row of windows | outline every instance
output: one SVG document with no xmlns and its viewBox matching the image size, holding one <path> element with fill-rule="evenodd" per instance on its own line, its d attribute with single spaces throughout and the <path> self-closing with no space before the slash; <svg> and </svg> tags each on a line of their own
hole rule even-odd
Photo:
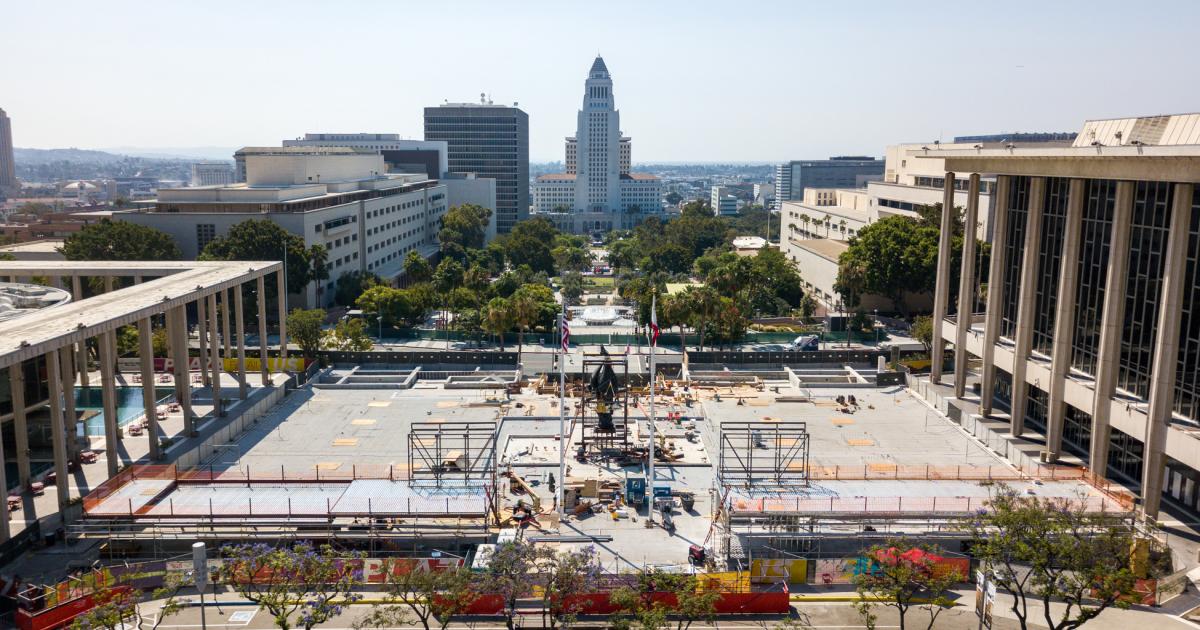
<svg viewBox="0 0 1200 630">
<path fill-rule="evenodd" d="M 1129 264 L 1125 292 L 1125 313 L 1117 382 L 1118 387 L 1143 398 L 1148 396 L 1167 243 L 1171 216 L 1170 205 L 1174 184 L 1155 182 L 1138 182 L 1135 189 L 1130 235 Z"/>
<path fill-rule="evenodd" d="M 1113 215 L 1116 201 L 1116 182 L 1112 180 L 1088 180 L 1085 184 L 1086 199 L 1084 203 L 1081 226 L 1080 255 L 1078 266 L 1078 286 L 1075 305 L 1075 328 L 1072 341 L 1072 367 L 1090 375 L 1095 375 L 1097 370 L 1099 343 L 1110 247 Z"/>
<path fill-rule="evenodd" d="M 1001 326 L 1000 335 L 1013 339 L 1016 328 L 1018 306 L 1020 274 L 1026 227 L 1030 177 L 1011 177 L 1007 213 L 1006 243 L 1003 251 L 1005 275 L 1002 290 Z"/>
<path fill-rule="evenodd" d="M 928 187 L 944 189 L 945 177 L 939 177 L 917 176 L 914 181 L 916 186 L 921 187 Z M 969 179 L 954 178 L 954 189 L 958 191 L 969 191 Z M 990 194 L 993 190 L 994 186 L 994 182 L 988 181 L 979 181 L 979 189 L 981 194 Z"/>
<path fill-rule="evenodd" d="M 1042 236 L 1038 253 L 1038 265 L 1033 326 L 1033 350 L 1048 356 L 1051 352 L 1054 336 L 1059 275 L 1062 251 L 1061 247 L 1064 240 L 1070 180 L 1066 178 L 1046 178 L 1043 202 L 1043 213 L 1041 225 Z"/>
</svg>

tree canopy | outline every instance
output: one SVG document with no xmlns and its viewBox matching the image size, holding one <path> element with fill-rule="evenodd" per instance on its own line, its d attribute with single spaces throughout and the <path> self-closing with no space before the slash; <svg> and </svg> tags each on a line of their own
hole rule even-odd
<svg viewBox="0 0 1200 630">
<path fill-rule="evenodd" d="M 471 249 L 480 249 L 484 247 L 487 230 L 492 213 L 490 209 L 472 204 L 463 204 L 449 209 L 442 218 L 442 225 L 437 237 L 443 252 L 453 250 L 455 245 L 459 247 L 458 251 L 464 252 Z"/>
<path fill-rule="evenodd" d="M 286 271 L 288 292 L 293 294 L 302 292 L 309 283 L 328 279 L 327 250 L 321 245 L 306 247 L 304 238 L 289 231 L 272 221 L 250 219 L 231 226 L 226 235 L 218 237 L 208 243 L 199 258 L 208 260 L 284 261 L 286 256 L 287 267 Z M 273 288 L 267 292 L 273 294 Z"/>
<path fill-rule="evenodd" d="M 88 225 L 79 231 L 66 237 L 60 250 L 67 260 L 93 261 L 97 260 L 138 261 L 177 260 L 181 258 L 180 249 L 169 235 L 157 229 L 128 222 L 103 219 L 97 223 Z"/>
</svg>

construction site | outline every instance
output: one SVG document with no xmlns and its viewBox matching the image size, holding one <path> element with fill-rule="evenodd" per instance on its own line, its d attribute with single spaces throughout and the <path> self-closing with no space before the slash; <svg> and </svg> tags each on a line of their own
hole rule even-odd
<svg viewBox="0 0 1200 630">
<path fill-rule="evenodd" d="M 1086 469 L 1060 465 L 1015 467 L 899 385 L 878 385 L 890 375 L 867 365 L 679 368 L 677 379 L 660 374 L 654 386 L 655 413 L 650 415 L 650 387 L 643 375 L 631 374 L 625 355 L 585 354 L 566 376 L 565 443 L 560 439 L 559 383 L 555 376 L 524 377 L 514 364 L 464 369 L 443 365 L 335 365 L 322 371 L 227 443 L 212 444 L 193 467 L 168 464 L 132 465 L 84 497 L 82 519 L 68 526 L 68 536 L 86 549 L 81 562 L 153 560 L 179 554 L 194 542 L 322 540 L 374 556 L 422 556 L 437 551 L 469 558 L 499 541 L 516 537 L 567 548 L 595 545 L 605 569 L 618 573 L 654 568 L 735 573 L 750 582 L 813 584 L 850 581 L 854 560 L 863 548 L 897 534 L 934 540 L 950 554 L 963 551 L 955 521 L 981 508 L 1001 482 L 1030 495 L 1084 500 L 1090 509 L 1117 515 L 1133 512 L 1132 496 L 1089 479 Z M 654 479 L 648 478 L 651 424 L 654 438 Z M 565 449 L 565 478 L 560 478 L 560 449 Z"/>
</svg>

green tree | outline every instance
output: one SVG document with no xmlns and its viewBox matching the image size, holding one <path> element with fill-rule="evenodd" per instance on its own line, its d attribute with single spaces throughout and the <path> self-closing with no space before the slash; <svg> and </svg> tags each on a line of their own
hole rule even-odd
<svg viewBox="0 0 1200 630">
<path fill-rule="evenodd" d="M 305 358 L 311 359 L 320 348 L 323 335 L 323 326 L 327 313 L 322 309 L 294 309 L 287 315 L 287 330 L 292 341 L 299 345 Z"/>
<path fill-rule="evenodd" d="M 417 297 L 413 289 L 406 290 L 398 289 L 384 285 L 376 285 L 369 288 L 356 300 L 355 304 L 367 315 L 373 319 L 382 317 L 383 324 L 388 326 L 405 325 L 412 325 L 422 320 L 426 310 Z"/>
<path fill-rule="evenodd" d="M 59 250 L 67 260 L 94 261 L 143 261 L 176 260 L 181 259 L 181 251 L 169 235 L 156 229 L 124 221 L 113 221 L 109 219 L 103 219 L 97 223 L 91 224 L 65 238 Z"/>
<path fill-rule="evenodd" d="M 371 350 L 374 344 L 368 333 L 367 322 L 360 318 L 349 318 L 338 321 L 333 329 L 326 332 L 322 340 L 322 346 L 331 350 L 355 352 L 362 352 Z"/>
<path fill-rule="evenodd" d="M 410 251 L 406 256 L 404 260 L 404 271 L 405 277 L 409 282 L 418 283 L 431 281 L 433 277 L 433 268 L 427 259 L 415 251 Z"/>
<path fill-rule="evenodd" d="M 967 577 L 957 570 L 947 570 L 937 566 L 930 556 L 940 553 L 939 548 L 915 543 L 906 539 L 896 539 L 885 544 L 871 547 L 865 554 L 869 568 L 854 575 L 853 583 L 860 598 L 859 611 L 865 622 L 875 617 L 871 609 L 875 601 L 898 612 L 900 630 L 906 629 L 906 615 L 914 605 L 928 613 L 927 630 L 931 630 L 942 611 L 954 605 L 954 600 L 946 594 L 957 584 L 966 581 Z"/>
<path fill-rule="evenodd" d="M 199 258 L 205 260 L 281 261 L 287 261 L 286 277 L 288 294 L 302 293 L 310 283 L 323 281 L 328 278 L 328 270 L 325 261 L 328 252 L 320 245 L 306 247 L 304 238 L 285 229 L 274 222 L 266 219 L 258 220 L 251 219 L 233 225 L 224 236 L 215 238 L 206 245 Z M 267 283 L 268 299 L 275 296 L 275 283 Z"/>
<path fill-rule="evenodd" d="M 971 535 L 973 552 L 998 586 L 1012 597 L 1011 609 L 1022 629 L 1028 628 L 1028 600 L 1041 602 L 1045 624 L 1052 630 L 1076 629 L 1109 608 L 1128 608 L 1131 604 L 1124 596 L 1133 595 L 1137 577 L 1130 568 L 1131 553 L 1138 541 L 1131 523 L 1116 515 L 1088 510 L 1087 501 L 1022 495 L 1012 488 L 1000 486 L 982 511 L 960 523 L 961 528 Z"/>
<path fill-rule="evenodd" d="M 686 333 L 686 327 L 694 318 L 693 306 L 694 290 L 691 286 L 682 291 L 673 295 L 666 295 L 661 306 L 663 319 L 668 325 L 679 326 L 681 348 L 682 352 L 687 352 Z M 665 322 L 660 320 L 660 327 Z"/>
<path fill-rule="evenodd" d="M 610 601 L 622 612 L 616 616 L 616 627 L 627 627 L 630 621 L 636 621 L 641 629 L 662 629 L 668 626 L 667 615 L 676 616 L 676 630 L 687 630 L 696 621 L 712 622 L 715 618 L 716 604 L 720 597 L 720 592 L 706 586 L 694 575 L 667 573 L 651 569 L 638 575 L 636 586 L 617 588 L 610 596 Z M 659 594 L 666 594 L 670 596 L 666 602 Z"/>
<path fill-rule="evenodd" d="M 361 558 L 361 554 L 340 553 L 329 546 L 314 547 L 306 543 L 276 546 L 259 543 L 225 546 L 222 550 L 222 563 L 216 573 L 216 580 L 232 587 L 238 595 L 266 610 L 272 617 L 276 627 L 285 630 L 298 626 L 307 630 L 340 614 L 346 605 L 361 598 L 355 591 L 362 582 L 361 570 L 346 561 Z"/>
<path fill-rule="evenodd" d="M 499 337 L 500 350 L 504 352 L 504 334 L 515 326 L 516 320 L 511 302 L 507 298 L 496 297 L 491 299 L 485 307 L 482 316 L 482 323 L 484 330 L 491 334 Z"/>
<path fill-rule="evenodd" d="M 138 353 L 139 349 L 138 340 L 139 339 L 137 326 L 131 325 L 119 327 L 116 332 L 117 350 L 118 356 L 125 356 Z"/>
<path fill-rule="evenodd" d="M 445 630 L 456 615 L 466 613 L 479 596 L 473 584 L 475 575 L 468 569 L 462 568 L 441 571 L 423 570 L 408 566 L 406 559 L 386 560 L 383 568 L 387 574 L 385 604 L 376 604 L 369 615 L 357 621 L 353 627 L 388 629 L 410 624 L 410 614 L 427 630 L 436 627 Z"/>
<path fill-rule="evenodd" d="M 442 218 L 441 228 L 438 233 L 437 238 L 444 252 L 449 245 L 457 245 L 464 250 L 479 249 L 483 248 L 489 223 L 492 213 L 490 209 L 472 204 L 465 204 L 451 207 Z"/>
<path fill-rule="evenodd" d="M 384 280 L 374 273 L 355 270 L 343 274 L 337 278 L 334 299 L 334 303 L 341 306 L 352 306 L 360 295 L 369 287 L 379 284 L 384 284 Z"/>
<path fill-rule="evenodd" d="M 153 591 L 150 598 L 154 600 L 163 600 L 153 619 L 153 623 L 148 625 L 147 616 L 142 613 L 139 599 L 142 593 L 136 589 L 126 588 L 121 585 L 102 589 L 93 594 L 94 607 L 73 620 L 70 627 L 74 630 L 91 630 L 99 628 L 106 630 L 154 630 L 169 618 L 176 615 L 187 606 L 187 602 L 177 598 L 178 593 L 184 587 L 190 585 L 190 581 L 177 573 L 167 573 L 164 577 L 164 585 Z"/>
<path fill-rule="evenodd" d="M 918 316 L 913 321 L 910 330 L 910 334 L 912 338 L 922 343 L 925 347 L 927 352 L 931 351 L 933 338 L 932 321 L 930 317 L 926 316 Z"/>
<path fill-rule="evenodd" d="M 570 271 L 564 273 L 561 278 L 561 293 L 568 304 L 577 303 L 584 291 L 584 282 L 582 274 L 576 271 Z"/>
</svg>

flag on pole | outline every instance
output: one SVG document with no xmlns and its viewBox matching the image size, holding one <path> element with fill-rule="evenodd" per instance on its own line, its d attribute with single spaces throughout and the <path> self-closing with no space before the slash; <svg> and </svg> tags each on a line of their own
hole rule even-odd
<svg viewBox="0 0 1200 630">
<path fill-rule="evenodd" d="M 660 333 L 660 329 L 657 323 L 656 308 L 656 294 L 652 298 L 652 306 L 650 318 L 651 339 L 650 343 L 652 347 L 656 347 Z"/>
<path fill-rule="evenodd" d="M 567 321 L 565 305 L 564 306 L 563 314 L 560 314 L 561 348 L 564 353 L 569 352 L 568 348 L 570 335 L 569 330 L 569 326 Z"/>
</svg>

